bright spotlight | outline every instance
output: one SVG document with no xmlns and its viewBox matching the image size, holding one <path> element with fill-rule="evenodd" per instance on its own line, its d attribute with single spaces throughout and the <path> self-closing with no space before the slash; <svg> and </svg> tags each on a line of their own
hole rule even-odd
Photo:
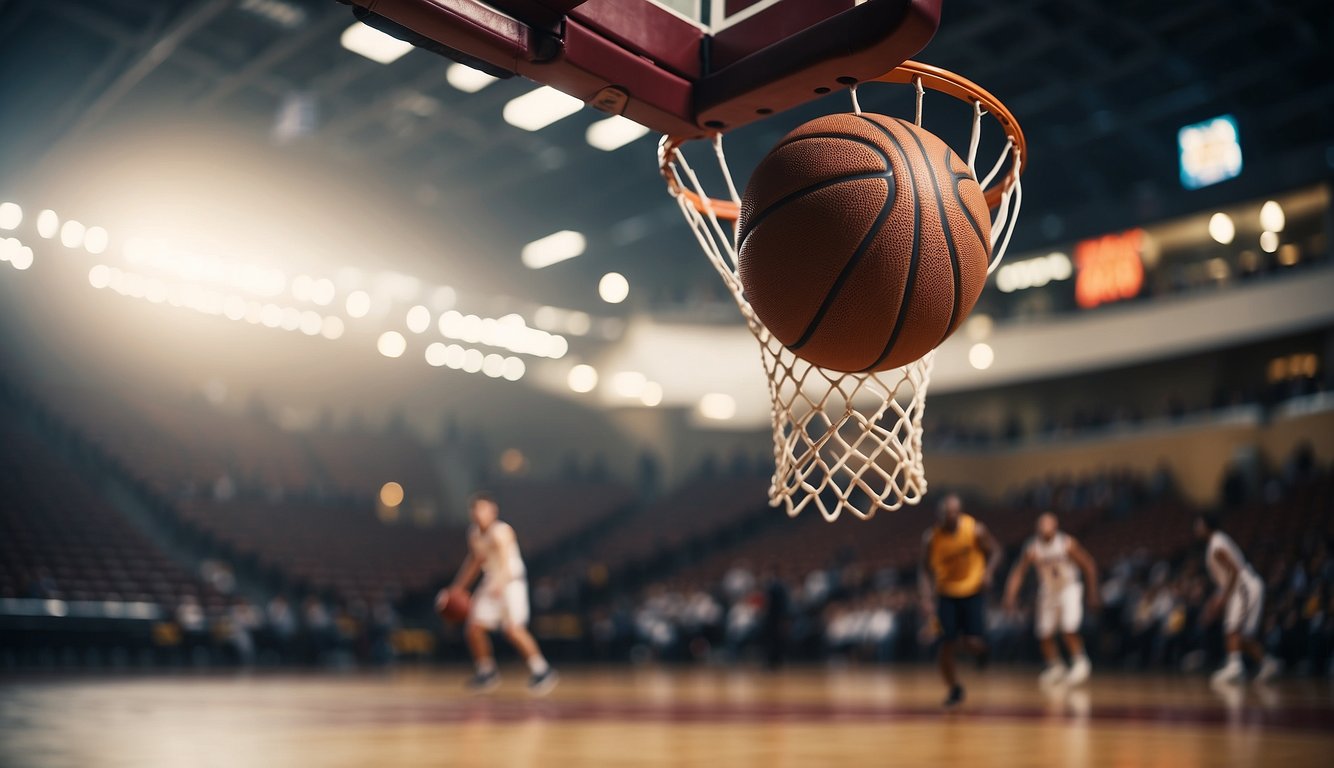
<svg viewBox="0 0 1334 768">
<path fill-rule="evenodd" d="M 504 357 L 498 354 L 493 353 L 485 356 L 482 367 L 482 373 L 487 376 L 493 378 L 499 378 L 503 375 L 505 367 L 505 361 Z"/>
<path fill-rule="evenodd" d="M 379 499 L 382 504 L 387 507 L 396 507 L 400 505 L 404 499 L 405 494 L 403 488 L 399 483 L 390 481 L 384 484 L 380 490 Z"/>
<path fill-rule="evenodd" d="M 110 269 L 105 265 L 99 264 L 92 267 L 89 272 L 88 278 L 91 286 L 97 289 L 105 289 L 110 283 L 111 276 Z"/>
<path fill-rule="evenodd" d="M 522 248 L 521 255 L 521 262 L 531 269 L 541 269 L 582 254 L 586 247 L 586 239 L 582 233 L 570 230 L 563 230 L 529 243 Z"/>
<path fill-rule="evenodd" d="M 45 209 L 39 213 L 36 222 L 38 234 L 45 239 L 50 239 L 56 236 L 60 223 L 59 218 L 53 210 Z"/>
<path fill-rule="evenodd" d="M 570 369 L 567 379 L 567 383 L 571 390 L 577 393 L 589 393 L 597 386 L 598 374 L 595 368 L 586 364 L 579 364 Z"/>
<path fill-rule="evenodd" d="M 31 267 L 34 262 L 34 253 L 31 248 L 25 245 L 19 245 L 15 251 L 10 255 L 10 262 L 13 267 L 21 272 Z"/>
<path fill-rule="evenodd" d="M 319 278 L 312 283 L 311 290 L 311 301 L 320 306 L 328 306 L 334 299 L 336 290 L 333 281 L 327 278 Z"/>
<path fill-rule="evenodd" d="M 517 357 L 507 357 L 504 362 L 504 366 L 502 374 L 503 378 L 509 381 L 518 381 L 524 376 L 526 369 L 523 360 Z"/>
<path fill-rule="evenodd" d="M 994 363 L 994 351 L 992 347 L 985 343 L 980 342 L 973 345 L 970 349 L 968 355 L 970 364 L 977 370 L 986 370 Z"/>
<path fill-rule="evenodd" d="M 1274 253 L 1278 250 L 1279 242 L 1279 238 L 1275 231 L 1263 231 L 1259 240 L 1261 249 L 1267 253 Z"/>
<path fill-rule="evenodd" d="M 411 332 L 419 334 L 424 332 L 430 328 L 431 324 L 431 318 L 430 311 L 427 307 L 420 305 L 416 305 L 409 309 L 406 315 L 406 326 Z"/>
<path fill-rule="evenodd" d="M 377 341 L 377 349 L 384 356 L 390 358 L 397 358 L 403 355 L 406 350 L 407 343 L 405 338 L 399 333 L 395 331 L 388 331 L 381 334 Z"/>
<path fill-rule="evenodd" d="M 426 347 L 425 354 L 425 359 L 427 363 L 433 367 L 441 367 L 445 365 L 448 356 L 446 345 L 440 342 L 433 342 Z"/>
<path fill-rule="evenodd" d="M 598 289 L 600 297 L 607 303 L 618 304 L 624 301 L 628 296 L 630 287 L 627 279 L 619 273 L 612 272 L 604 275 L 599 282 Z"/>
<path fill-rule="evenodd" d="M 445 74 L 447 82 L 456 89 L 466 93 L 475 93 L 495 82 L 497 78 L 473 68 L 460 63 L 454 63 L 448 67 Z"/>
<path fill-rule="evenodd" d="M 13 230 L 17 228 L 21 222 L 23 216 L 22 209 L 18 204 L 11 202 L 0 203 L 0 230 Z"/>
<path fill-rule="evenodd" d="M 731 420 L 736 414 L 736 402 L 732 396 L 722 393 L 709 393 L 702 397 L 699 404 L 699 411 L 702 416 L 708 419 L 720 421 Z"/>
<path fill-rule="evenodd" d="M 1230 244 L 1233 240 L 1235 236 L 1235 226 L 1231 218 L 1225 213 L 1219 212 L 1212 215 L 1209 221 L 1208 227 L 1208 231 L 1211 237 L 1217 242 L 1224 245 Z"/>
<path fill-rule="evenodd" d="M 340 37 L 340 43 L 346 49 L 381 64 L 389 64 L 397 60 L 412 50 L 413 45 L 359 22 L 355 22 L 345 30 Z"/>
<path fill-rule="evenodd" d="M 648 133 L 650 129 L 621 115 L 615 115 L 595 122 L 589 126 L 586 132 L 586 142 L 595 148 L 606 151 L 612 151 L 635 141 Z"/>
<path fill-rule="evenodd" d="M 1260 211 L 1260 222 L 1263 230 L 1275 233 L 1281 232 L 1284 228 L 1286 222 L 1283 207 L 1276 201 L 1271 200 L 1264 203 Z"/>
<path fill-rule="evenodd" d="M 346 309 L 349 316 L 353 318 L 362 318 L 369 314 L 371 307 L 371 298 L 367 292 L 360 290 L 352 291 L 347 297 L 346 302 Z"/>
<path fill-rule="evenodd" d="M 583 101 L 548 86 L 543 86 L 507 102 L 502 111 L 502 117 L 507 123 L 527 131 L 536 131 L 575 113 L 583 107 Z"/>
<path fill-rule="evenodd" d="M 470 348 L 465 350 L 462 365 L 462 370 L 471 373 L 476 373 L 482 370 L 484 363 L 484 356 L 482 352 L 476 349 Z"/>
<path fill-rule="evenodd" d="M 99 226 L 94 226 L 88 228 L 84 235 L 83 242 L 84 247 L 91 255 L 99 255 L 105 252 L 109 244 L 109 235 L 106 229 Z"/>
</svg>

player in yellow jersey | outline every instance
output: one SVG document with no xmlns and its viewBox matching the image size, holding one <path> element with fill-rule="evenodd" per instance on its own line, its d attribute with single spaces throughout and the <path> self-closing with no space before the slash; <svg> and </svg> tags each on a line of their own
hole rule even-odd
<svg viewBox="0 0 1334 768">
<path fill-rule="evenodd" d="M 949 691 L 945 707 L 955 707 L 964 700 L 964 688 L 958 682 L 955 657 L 960 644 L 979 657 L 986 653 L 985 632 L 985 591 L 990 585 L 1001 555 L 1000 546 L 983 524 L 964 512 L 961 500 L 956 494 L 948 494 L 938 504 L 938 523 L 925 533 L 919 580 L 923 613 L 929 624 L 938 626 L 940 634 L 939 665 Z"/>
</svg>

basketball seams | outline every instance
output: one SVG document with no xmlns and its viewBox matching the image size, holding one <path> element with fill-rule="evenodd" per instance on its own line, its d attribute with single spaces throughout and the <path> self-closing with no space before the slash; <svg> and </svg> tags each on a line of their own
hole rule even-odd
<svg viewBox="0 0 1334 768">
<path fill-rule="evenodd" d="M 891 170 L 883 177 L 887 183 L 886 197 L 879 213 L 857 248 L 845 264 L 800 338 L 787 346 L 794 351 L 807 343 L 817 330 L 821 321 L 837 298 L 848 278 L 860 263 L 867 250 L 874 241 L 881 227 L 888 216 L 896 197 L 896 187 Z"/>
<path fill-rule="evenodd" d="M 980 226 L 971 212 L 960 191 L 959 183 L 965 179 L 970 180 L 974 179 L 970 172 L 954 173 L 954 182 L 952 190 L 962 212 L 974 231 L 985 253 L 989 253 L 989 244 L 983 234 Z M 944 159 L 947 168 L 953 152 L 947 145 L 944 149 Z"/>
<path fill-rule="evenodd" d="M 884 167 L 884 172 L 865 172 L 850 174 L 822 180 L 806 187 L 792 192 L 771 203 L 763 209 L 749 217 L 743 214 L 736 246 L 739 251 L 749 235 L 764 219 L 783 206 L 809 194 L 842 182 L 873 178 L 888 178 L 893 187 L 893 170 L 885 151 L 873 142 L 862 137 L 850 134 L 834 132 L 822 132 L 803 136 L 782 143 L 770 151 L 769 156 L 773 156 L 778 151 L 799 141 L 810 139 L 828 139 L 845 140 L 866 147 L 882 160 Z"/>
<path fill-rule="evenodd" d="M 902 187 L 911 198 L 913 209 L 913 242 L 904 289 L 895 323 L 880 356 L 862 371 L 867 372 L 875 370 L 891 353 L 904 325 L 910 305 L 920 256 L 921 214 L 921 201 L 915 193 L 915 180 L 911 162 L 901 143 L 886 127 L 864 115 L 860 115 L 861 119 L 869 123 L 886 136 L 902 160 L 908 179 L 908 184 Z"/>
<path fill-rule="evenodd" d="M 947 215 L 945 208 L 942 185 L 936 175 L 936 170 L 922 141 L 914 127 L 905 123 L 904 126 L 919 150 L 932 185 L 941 227 L 943 233 L 952 271 L 953 285 L 952 305 L 943 335 L 933 348 L 943 342 L 952 332 L 958 319 L 958 314 L 962 301 L 962 290 L 959 258 L 950 225 L 951 219 Z M 944 168 L 949 169 L 947 146 L 946 164 Z"/>
<path fill-rule="evenodd" d="M 739 251 L 750 235 L 763 223 L 764 219 L 777 210 L 788 204 L 806 196 L 830 187 L 849 182 L 872 179 L 886 179 L 892 191 L 894 185 L 892 168 L 884 172 L 864 173 L 854 174 L 821 181 L 788 194 L 771 204 L 745 224 L 739 235 L 736 247 Z"/>
</svg>

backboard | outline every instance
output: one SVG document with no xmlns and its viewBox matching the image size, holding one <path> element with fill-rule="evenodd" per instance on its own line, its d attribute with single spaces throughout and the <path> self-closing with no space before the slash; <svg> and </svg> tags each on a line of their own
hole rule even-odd
<svg viewBox="0 0 1334 768">
<path fill-rule="evenodd" d="M 802 104 L 839 88 L 883 75 L 925 47 L 939 24 L 941 0 L 485 0 L 353 0 L 355 13 L 366 24 L 502 78 L 518 74 L 562 91 L 610 113 L 621 114 L 660 133 L 692 138 L 725 131 Z"/>
</svg>

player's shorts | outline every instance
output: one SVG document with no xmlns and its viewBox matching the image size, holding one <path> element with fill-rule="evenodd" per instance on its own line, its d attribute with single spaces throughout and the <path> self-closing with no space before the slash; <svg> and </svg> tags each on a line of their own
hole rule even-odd
<svg viewBox="0 0 1334 768">
<path fill-rule="evenodd" d="M 1083 608 L 1084 586 L 1078 581 L 1051 592 L 1039 591 L 1036 609 L 1035 634 L 1039 639 L 1050 637 L 1059 631 L 1064 634 L 1074 634 L 1079 631 L 1083 618 Z"/>
<path fill-rule="evenodd" d="M 473 596 L 471 613 L 469 621 L 490 630 L 515 626 L 526 626 L 529 620 L 530 611 L 527 580 L 519 579 L 511 581 L 497 594 L 485 578 Z"/>
<path fill-rule="evenodd" d="M 1235 589 L 1225 605 L 1223 620 L 1224 632 L 1228 634 L 1238 633 L 1246 637 L 1254 637 L 1259 628 L 1263 610 L 1264 594 L 1264 586 L 1258 577 L 1247 575 L 1240 578 Z"/>
<path fill-rule="evenodd" d="M 968 597 L 950 597 L 942 595 L 938 597 L 937 613 L 942 639 L 947 641 L 956 639 L 961 636 L 972 637 L 982 637 L 985 632 L 985 601 L 983 595 L 979 593 Z"/>
</svg>

